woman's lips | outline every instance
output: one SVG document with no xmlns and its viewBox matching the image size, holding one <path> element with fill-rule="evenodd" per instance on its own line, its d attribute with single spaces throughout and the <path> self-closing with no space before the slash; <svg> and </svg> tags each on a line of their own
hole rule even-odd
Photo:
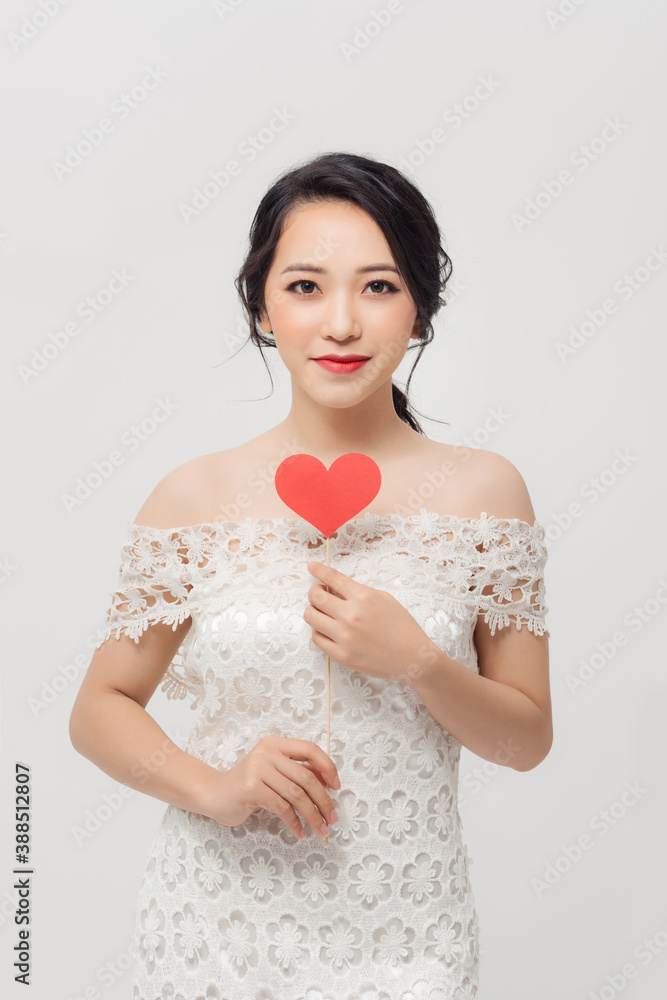
<svg viewBox="0 0 667 1000">
<path fill-rule="evenodd" d="M 347 373 L 355 371 L 362 367 L 369 359 L 345 362 L 334 361 L 329 359 L 313 359 L 322 367 L 329 371 L 336 373 Z"/>
</svg>

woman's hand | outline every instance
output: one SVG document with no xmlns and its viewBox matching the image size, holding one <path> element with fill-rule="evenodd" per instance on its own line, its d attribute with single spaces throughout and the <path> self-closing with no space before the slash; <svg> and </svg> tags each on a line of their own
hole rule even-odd
<svg viewBox="0 0 667 1000">
<path fill-rule="evenodd" d="M 322 583 L 313 585 L 308 592 L 309 603 L 302 617 L 313 629 L 312 641 L 339 664 L 367 675 L 405 683 L 427 663 L 433 663 L 439 650 L 412 615 L 388 592 L 358 583 L 340 571 L 316 561 L 307 563 L 308 571 Z M 327 585 L 336 593 L 326 591 Z"/>
<path fill-rule="evenodd" d="M 327 823 L 336 822 L 332 817 L 335 807 L 327 789 L 331 787 L 341 787 L 338 772 L 333 760 L 316 744 L 309 741 L 270 734 L 263 737 L 241 760 L 226 771 L 214 773 L 205 793 L 204 814 L 227 827 L 238 826 L 260 808 L 265 808 L 283 820 L 295 836 L 301 839 L 306 833 L 300 822 L 297 809 L 317 835 L 323 838 L 328 835 Z"/>
</svg>

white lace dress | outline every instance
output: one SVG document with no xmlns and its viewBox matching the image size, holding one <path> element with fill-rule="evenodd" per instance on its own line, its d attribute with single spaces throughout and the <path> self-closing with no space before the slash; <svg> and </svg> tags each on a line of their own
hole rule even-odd
<svg viewBox="0 0 667 1000">
<path fill-rule="evenodd" d="M 436 721 L 411 687 L 349 670 L 331 659 L 331 752 L 343 787 L 330 792 L 341 820 L 330 827 L 328 847 L 306 824 L 306 837 L 300 842 L 277 816 L 262 808 L 234 829 L 210 819 L 168 804 L 149 852 L 141 883 L 132 951 L 135 964 L 133 1000 L 471 1000 L 478 996 L 478 924 L 457 800 L 460 743 Z M 162 683 L 169 697 L 190 697 L 195 714 L 186 751 L 220 770 L 234 766 L 267 732 L 307 740 L 327 749 L 326 654 L 312 642 L 312 627 L 302 619 L 313 578 L 305 562 L 326 557 L 325 538 L 302 518 L 213 522 L 166 530 L 129 523 L 117 588 L 106 616 L 105 640 L 122 632 L 136 639 L 154 622 L 179 623 L 190 616 L 193 623 Z M 473 633 L 479 613 L 495 629 L 512 625 L 546 635 L 543 571 L 547 556 L 543 526 L 483 515 L 476 520 L 422 510 L 417 515 L 367 515 L 348 521 L 330 538 L 330 564 L 360 582 L 392 593 L 445 653 L 474 672 L 478 668 Z"/>
</svg>

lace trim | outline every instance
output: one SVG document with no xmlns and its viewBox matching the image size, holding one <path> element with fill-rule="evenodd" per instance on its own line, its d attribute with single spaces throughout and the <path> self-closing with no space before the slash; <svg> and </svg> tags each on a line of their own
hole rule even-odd
<svg viewBox="0 0 667 1000">
<path fill-rule="evenodd" d="M 525 621 L 530 632 L 547 637 L 544 568 L 548 557 L 544 527 L 537 521 L 532 525 L 518 518 L 504 519 L 483 512 L 479 518 L 463 518 L 451 514 L 439 515 L 422 508 L 417 515 L 369 514 L 348 521 L 330 537 L 331 563 L 350 554 L 369 554 L 369 545 L 389 543 L 378 559 L 360 560 L 360 578 L 367 571 L 369 585 L 381 586 L 383 580 L 395 582 L 400 571 L 400 584 L 407 589 L 446 589 L 452 599 L 465 602 L 489 625 L 491 634 L 514 623 L 519 631 Z M 200 606 L 206 579 L 221 584 L 248 570 L 248 558 L 253 557 L 261 591 L 270 603 L 272 593 L 281 601 L 288 599 L 285 587 L 304 581 L 294 568 L 295 551 L 314 558 L 325 543 L 322 533 L 300 517 L 284 517 L 218 521 L 165 529 L 127 522 L 127 538 L 122 548 L 117 587 L 111 598 L 98 648 L 114 633 L 117 639 L 122 633 L 137 641 L 150 625 L 164 623 L 174 630 Z M 186 669 L 187 636 L 163 677 L 162 688 L 169 698 L 183 698 L 196 691 Z M 411 557 L 397 563 L 397 552 Z"/>
</svg>

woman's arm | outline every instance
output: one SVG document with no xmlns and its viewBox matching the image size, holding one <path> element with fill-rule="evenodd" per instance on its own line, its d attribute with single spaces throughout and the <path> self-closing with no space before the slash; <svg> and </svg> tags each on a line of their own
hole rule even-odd
<svg viewBox="0 0 667 1000">
<path fill-rule="evenodd" d="M 297 838 L 305 835 L 296 809 L 319 836 L 326 836 L 334 807 L 328 787 L 341 787 L 334 762 L 316 743 L 302 740 L 265 735 L 236 765 L 222 772 L 178 748 L 144 709 L 190 626 L 190 618 L 174 631 L 166 624 L 152 624 L 137 645 L 125 635 L 110 639 L 94 654 L 71 713 L 70 734 L 74 747 L 108 774 L 127 785 L 183 809 L 215 820 L 224 826 L 237 826 L 259 808 L 267 809 L 283 820 Z"/>
<path fill-rule="evenodd" d="M 408 681 L 437 721 L 463 745 L 487 760 L 523 771 L 535 768 L 547 755 L 554 741 L 549 678 L 549 653 L 548 636 L 529 632 L 526 620 L 519 631 L 514 622 L 491 635 L 490 627 L 480 614 L 475 628 L 474 639 L 478 655 L 479 675 L 453 660 L 434 643 L 410 666 Z M 471 489 L 475 496 L 473 507 L 502 518 L 518 518 L 532 525 L 536 521 L 527 486 L 516 467 L 504 457 L 492 452 L 481 450 L 477 453 Z M 519 590 L 514 596 L 517 600 L 522 596 Z"/>
<path fill-rule="evenodd" d="M 112 634 L 93 655 L 71 712 L 69 731 L 74 748 L 115 779 L 135 789 L 189 811 L 203 813 L 209 790 L 219 787 L 220 772 L 177 747 L 145 709 L 192 624 L 188 616 L 174 631 L 168 623 L 152 622 L 137 642 L 124 633 L 117 638 Z M 188 523 L 195 497 L 207 497 L 207 462 L 195 458 L 169 472 L 155 487 L 139 511 L 136 521 L 139 525 L 167 526 Z M 150 571 L 146 570 L 145 592 L 148 604 L 163 592 L 169 601 L 174 597 L 162 582 L 154 589 Z M 174 581 L 180 584 L 175 563 Z M 130 598 L 136 600 L 134 589 Z"/>
<path fill-rule="evenodd" d="M 71 712 L 69 727 L 70 737 L 75 749 L 115 779 L 135 789 L 186 810 L 206 815 L 204 803 L 210 800 L 211 791 L 221 772 L 177 747 L 169 738 L 145 708 L 191 625 L 191 619 L 187 619 L 175 630 L 164 624 L 152 624 L 137 643 L 122 633 L 118 639 L 112 636 L 94 653 Z"/>
<path fill-rule="evenodd" d="M 435 719 L 463 745 L 484 759 L 522 771 L 532 769 L 546 757 L 552 745 L 553 731 L 548 676 L 548 638 L 530 633 L 525 622 L 519 632 L 513 624 L 480 641 L 478 633 L 489 627 L 480 621 L 476 633 L 480 675 L 452 659 L 435 644 L 423 658 L 416 657 L 408 681 Z M 495 676 L 484 676 L 482 669 Z"/>
</svg>

